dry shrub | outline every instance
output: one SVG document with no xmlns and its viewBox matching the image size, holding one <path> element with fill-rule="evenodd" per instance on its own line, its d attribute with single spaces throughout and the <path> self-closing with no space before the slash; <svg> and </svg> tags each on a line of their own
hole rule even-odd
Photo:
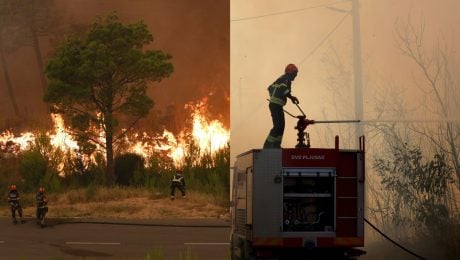
<svg viewBox="0 0 460 260">
<path fill-rule="evenodd" d="M 226 207 L 222 207 L 219 203 L 219 197 L 195 191 L 187 191 L 187 199 L 181 198 L 180 194 L 174 202 L 169 199 L 169 193 L 165 194 L 155 190 L 145 188 L 119 187 L 112 187 L 112 188 L 92 186 L 92 187 L 68 190 L 62 193 L 57 193 L 47 194 L 49 201 L 49 211 L 48 216 L 54 218 L 96 218 L 145 219 L 180 218 L 228 218 L 228 211 Z M 30 193 L 21 196 L 28 198 L 27 203 L 23 205 L 24 217 L 35 217 L 35 203 L 31 201 L 35 199 L 35 194 Z M 9 207 L 0 207 L 0 216 L 9 217 L 10 215 Z"/>
</svg>

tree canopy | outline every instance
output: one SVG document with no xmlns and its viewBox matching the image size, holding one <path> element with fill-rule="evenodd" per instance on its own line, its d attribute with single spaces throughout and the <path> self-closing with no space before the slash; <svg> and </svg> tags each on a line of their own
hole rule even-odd
<svg viewBox="0 0 460 260">
<path fill-rule="evenodd" d="M 144 23 L 123 24 L 116 14 L 110 14 L 106 18 L 97 20 L 83 36 L 69 36 L 58 46 L 56 52 L 47 65 L 46 73 L 50 83 L 44 96 L 44 100 L 52 105 L 55 112 L 63 114 L 72 121 L 71 127 L 82 142 L 97 144 L 105 148 L 109 178 L 113 177 L 113 145 L 129 128 L 121 132 L 117 127 L 121 118 L 126 119 L 133 125 L 141 118 L 146 116 L 153 105 L 153 101 L 146 93 L 148 82 L 160 81 L 173 72 L 172 56 L 160 50 L 144 50 L 144 46 L 153 43 L 153 37 Z M 100 133 L 105 133 L 104 141 L 100 141 Z"/>
</svg>

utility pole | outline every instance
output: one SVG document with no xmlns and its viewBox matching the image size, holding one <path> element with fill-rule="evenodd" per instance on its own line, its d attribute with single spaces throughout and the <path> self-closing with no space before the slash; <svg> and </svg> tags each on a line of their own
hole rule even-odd
<svg viewBox="0 0 460 260">
<path fill-rule="evenodd" d="M 359 0 L 351 0 L 352 4 L 353 28 L 353 57 L 354 75 L 355 97 L 355 115 L 358 120 L 363 120 L 363 104 L 362 81 L 361 54 L 361 44 L 360 27 L 360 23 Z M 364 135 L 363 123 L 357 123 L 356 126 L 356 141 L 360 136 Z"/>
</svg>

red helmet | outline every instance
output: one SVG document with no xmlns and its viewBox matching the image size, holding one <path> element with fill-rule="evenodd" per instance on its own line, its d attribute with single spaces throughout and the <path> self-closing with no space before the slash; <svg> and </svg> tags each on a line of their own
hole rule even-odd
<svg viewBox="0 0 460 260">
<path fill-rule="evenodd" d="M 293 73 L 298 72 L 298 67 L 297 69 L 296 65 L 292 64 L 288 64 L 285 69 L 285 73 L 288 74 L 289 74 Z"/>
<path fill-rule="evenodd" d="M 10 190 L 13 191 L 17 190 L 16 185 L 14 185 L 14 184 L 10 186 Z"/>
</svg>

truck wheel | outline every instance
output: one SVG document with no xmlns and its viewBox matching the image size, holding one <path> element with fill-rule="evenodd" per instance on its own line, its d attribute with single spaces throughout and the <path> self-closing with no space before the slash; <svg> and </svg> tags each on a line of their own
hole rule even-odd
<svg viewBox="0 0 460 260">
<path fill-rule="evenodd" d="M 251 245 L 250 244 L 247 240 L 243 240 L 242 242 L 241 249 L 241 255 L 242 259 L 247 260 L 254 260 L 255 258 L 251 255 L 252 251 Z"/>
<path fill-rule="evenodd" d="M 235 240 L 233 236 L 234 235 L 232 235 L 230 243 L 230 252 L 231 260 L 237 260 L 235 252 L 236 249 Z"/>
<path fill-rule="evenodd" d="M 230 246 L 231 254 L 231 260 L 251 260 L 256 259 L 250 255 L 252 251 L 249 243 L 247 240 L 241 239 L 232 235 L 231 240 Z"/>
</svg>

